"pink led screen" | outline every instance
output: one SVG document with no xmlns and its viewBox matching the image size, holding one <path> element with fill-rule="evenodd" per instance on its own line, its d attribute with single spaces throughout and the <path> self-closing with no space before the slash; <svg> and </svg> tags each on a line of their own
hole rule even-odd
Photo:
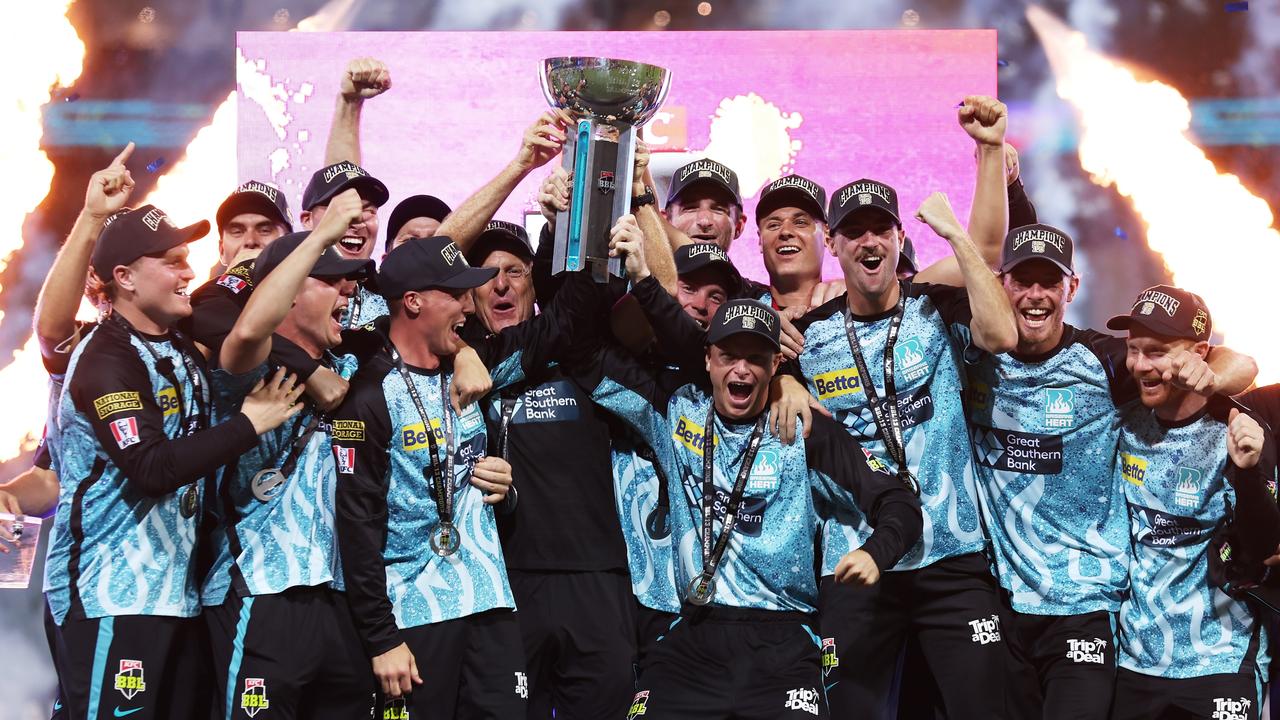
<svg viewBox="0 0 1280 720">
<path fill-rule="evenodd" d="M 746 276 L 764 278 L 753 212 L 760 186 L 791 171 L 818 181 L 829 191 L 863 176 L 884 181 L 898 189 L 906 229 L 925 265 L 948 252 L 944 242 L 909 216 L 931 190 L 946 191 L 962 221 L 967 219 L 974 183 L 973 143 L 955 122 L 956 104 L 967 94 L 994 94 L 996 86 L 996 34 L 991 30 L 890 30 L 833 32 L 263 33 L 239 33 L 238 178 L 266 180 L 286 190 L 296 218 L 301 192 L 311 173 L 321 165 L 340 75 L 350 57 L 375 56 L 390 65 L 394 87 L 366 104 L 363 116 L 363 166 L 389 186 L 392 201 L 381 211 L 383 222 L 398 199 L 417 193 L 436 194 L 455 207 L 513 158 L 523 131 L 546 107 L 536 74 L 542 57 L 594 54 L 657 64 L 673 71 L 667 103 L 644 132 L 655 152 L 654 167 L 672 169 L 686 159 L 713 157 L 739 172 L 749 221 L 730 253 Z M 496 216 L 520 223 L 550 165 L 525 179 Z M 840 275 L 833 258 L 826 257 L 825 277 Z"/>
</svg>

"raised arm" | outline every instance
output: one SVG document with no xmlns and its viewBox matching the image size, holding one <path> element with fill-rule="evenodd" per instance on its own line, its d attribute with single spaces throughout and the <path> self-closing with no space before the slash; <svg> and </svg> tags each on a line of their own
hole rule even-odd
<svg viewBox="0 0 1280 720">
<path fill-rule="evenodd" d="M 1007 296 L 997 277 L 988 266 L 955 216 L 945 195 L 935 192 L 923 202 L 915 215 L 950 243 L 967 292 L 972 316 L 971 329 L 974 343 L 980 348 L 996 355 L 1016 348 L 1018 338 L 1016 321 Z"/>
<path fill-rule="evenodd" d="M 76 330 L 75 315 L 82 298 L 94 245 L 109 216 L 124 207 L 134 187 L 134 182 L 126 165 L 135 147 L 132 141 L 116 156 L 108 167 L 92 174 L 86 192 L 85 204 L 76 220 L 66 241 L 58 253 L 39 293 L 35 311 L 34 330 L 43 356 L 52 358 L 57 347 L 72 337 Z"/>
<path fill-rule="evenodd" d="M 968 96 L 958 111 L 958 122 L 976 143 L 977 175 L 974 198 L 969 221 L 968 233 L 983 262 L 990 268 L 998 266 L 1004 238 L 1008 229 L 1008 194 L 1004 140 L 1007 121 L 1007 107 L 994 98 L 983 96 Z M 917 281 L 959 286 L 965 279 L 955 255 L 942 259 L 923 269 L 917 276 Z"/>
<path fill-rule="evenodd" d="M 650 203 L 632 211 L 644 238 L 648 268 L 668 294 L 675 296 L 677 276 L 672 247 L 666 233 L 665 220 L 656 208 L 656 203 Z M 632 197 L 643 195 L 652 187 L 652 183 L 646 181 L 650 152 L 647 145 L 642 141 L 637 140 L 636 145 L 634 178 L 632 190 Z"/>
<path fill-rule="evenodd" d="M 459 248 L 466 252 L 483 231 L 485 227 L 520 182 L 534 170 L 544 165 L 558 155 L 564 143 L 566 129 L 573 121 L 563 110 L 547 110 L 525 130 L 520 147 L 514 159 L 490 181 L 469 197 L 442 222 L 437 234 L 452 238 Z"/>
<path fill-rule="evenodd" d="M 881 572 L 893 567 L 918 539 L 922 531 L 922 513 L 919 499 L 875 457 L 865 452 L 847 432 L 830 418 L 818 416 L 813 419 L 813 430 L 805 444 L 806 459 L 818 492 L 835 503 L 854 504 L 864 515 L 874 531 L 861 548 L 845 556 L 837 566 L 836 577 L 842 582 L 857 581 L 863 584 L 873 584 Z"/>
<path fill-rule="evenodd" d="M 330 165 L 344 161 L 361 164 L 360 123 L 364 101 L 382 93 L 391 87 L 391 78 L 387 66 L 379 60 L 365 57 L 351 60 L 344 71 L 326 146 L 325 164 Z"/>
<path fill-rule="evenodd" d="M 340 239 L 351 222 L 362 213 L 362 201 L 355 189 L 349 189 L 334 197 L 319 224 L 296 249 L 287 256 L 254 290 L 221 349 L 219 357 L 221 367 L 232 374 L 246 373 L 264 362 L 271 351 L 273 334 L 288 313 L 299 290 L 322 253 Z"/>
</svg>

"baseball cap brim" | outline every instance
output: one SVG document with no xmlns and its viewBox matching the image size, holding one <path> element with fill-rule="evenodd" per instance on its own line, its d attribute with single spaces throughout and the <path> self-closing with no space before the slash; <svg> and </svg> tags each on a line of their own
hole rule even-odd
<svg viewBox="0 0 1280 720">
<path fill-rule="evenodd" d="M 713 345 L 738 335 L 751 335 L 763 339 L 776 352 L 782 350 L 779 341 L 766 331 L 758 329 L 728 328 L 722 325 L 709 329 L 706 341 L 706 345 Z"/>
<path fill-rule="evenodd" d="M 756 213 L 756 219 L 757 225 L 767 218 L 769 214 L 780 208 L 787 207 L 794 207 L 803 209 L 811 214 L 815 218 L 826 223 L 826 210 L 809 194 L 801 190 L 793 188 L 783 188 L 770 193 L 757 204 Z"/>
<path fill-rule="evenodd" d="M 428 195 L 414 195 L 403 200 L 395 206 L 387 223 L 387 229 L 388 237 L 393 240 L 406 223 L 415 218 L 422 217 L 431 218 L 441 223 L 453 211 L 442 199 Z"/>
<path fill-rule="evenodd" d="M 347 180 L 331 189 L 326 193 L 313 200 L 308 210 L 317 206 L 325 205 L 338 194 L 350 188 L 355 188 L 362 198 L 368 200 L 379 208 L 389 200 L 389 191 L 382 182 L 370 175 L 361 175 Z"/>
<path fill-rule="evenodd" d="M 1107 321 L 1106 325 L 1108 329 L 1119 331 L 1131 331 L 1134 326 L 1144 329 L 1151 333 L 1165 337 L 1178 338 L 1186 337 L 1186 332 L 1154 322 L 1148 321 L 1127 314 L 1114 316 Z"/>
<path fill-rule="evenodd" d="M 476 265 L 482 262 L 491 253 L 496 250 L 507 250 L 527 260 L 533 260 L 534 252 L 530 245 L 518 237 L 504 230 L 491 230 L 483 233 L 477 239 L 471 249 L 465 254 L 469 263 Z"/>
<path fill-rule="evenodd" d="M 741 208 L 743 204 L 741 198 L 731 187 L 715 177 L 698 177 L 678 186 L 673 184 L 668 196 L 666 204 L 678 201 L 679 197 L 687 192 L 692 188 L 704 185 L 711 186 L 722 192 L 735 204 Z"/>
<path fill-rule="evenodd" d="M 368 259 L 353 259 L 342 257 L 334 257 L 334 254 L 326 252 L 320 258 L 309 274 L 310 277 L 325 279 L 339 278 L 360 280 L 373 278 L 375 271 L 375 265 L 373 261 Z"/>
<path fill-rule="evenodd" d="M 397 299 L 407 292 L 422 291 L 434 289 L 451 290 L 464 290 L 479 287 L 495 277 L 498 272 L 498 268 L 481 268 L 467 267 L 449 278 L 416 288 L 412 287 L 407 287 L 397 292 L 394 287 L 386 287 L 387 283 L 383 283 L 380 291 L 383 296 L 389 299 Z"/>
<path fill-rule="evenodd" d="M 1017 266 L 1029 261 L 1042 261 L 1051 263 L 1056 266 L 1067 276 L 1074 276 L 1073 270 L 1058 260 L 1049 256 L 1034 255 L 1010 259 L 999 267 L 1000 273 L 1005 273 Z"/>
<path fill-rule="evenodd" d="M 217 210 L 215 218 L 218 227 L 222 228 L 236 216 L 248 212 L 256 213 L 272 219 L 283 224 L 292 232 L 292 226 L 289 220 L 283 216 L 279 207 L 267 197 L 257 191 L 243 191 L 233 193 L 224 200 Z"/>
</svg>

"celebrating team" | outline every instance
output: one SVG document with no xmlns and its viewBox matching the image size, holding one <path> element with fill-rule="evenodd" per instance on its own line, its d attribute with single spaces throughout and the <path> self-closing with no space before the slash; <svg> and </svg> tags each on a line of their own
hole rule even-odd
<svg viewBox="0 0 1280 720">
<path fill-rule="evenodd" d="M 1154 286 L 1106 325 L 1124 338 L 1065 324 L 1064 310 L 1079 288 L 1070 236 L 1038 221 L 1005 138 L 1006 108 L 992 97 L 966 97 L 957 120 L 976 145 L 976 193 L 967 228 L 937 192 L 914 212 L 953 252 L 920 269 L 891 184 L 863 177 L 830 193 L 807 177 L 783 176 L 761 189 L 755 218 L 768 285 L 743 279 L 726 252 L 748 224 L 736 173 L 708 158 L 678 168 L 660 211 L 644 146 L 637 153 L 630 212 L 612 227 L 610 247 L 627 274 L 608 283 L 550 270 L 555 214 L 568 208 L 570 177 L 558 166 L 541 184 L 537 199 L 548 222 L 535 248 L 522 226 L 492 217 L 520 182 L 559 154 L 572 118 L 552 110 L 528 128 L 514 160 L 455 210 L 430 194 L 411 195 L 389 213 L 381 263 L 372 262 L 387 188 L 360 166 L 360 109 L 392 84 L 385 64 L 359 58 L 344 73 L 324 162 L 304 190 L 297 232 L 283 191 L 257 180 L 240 185 L 217 209 L 220 268 L 193 292 L 187 245 L 210 231 L 207 220 L 181 228 L 153 205 L 129 208 L 131 145 L 90 181 L 85 204 L 39 295 L 35 328 L 52 382 L 50 424 L 34 467 L 0 488 L 2 509 L 57 514 L 46 565 L 46 630 L 59 681 L 54 717 L 543 718 L 1257 718 L 1269 661 L 1270 565 L 1280 559 L 1274 439 L 1280 403 L 1274 387 L 1252 391 L 1254 360 L 1211 342 L 1212 316 L 1200 297 L 1176 287 Z M 82 289 L 102 310 L 97 323 L 75 322 Z M 843 278 L 822 282 L 823 252 L 838 258 Z"/>
</svg>

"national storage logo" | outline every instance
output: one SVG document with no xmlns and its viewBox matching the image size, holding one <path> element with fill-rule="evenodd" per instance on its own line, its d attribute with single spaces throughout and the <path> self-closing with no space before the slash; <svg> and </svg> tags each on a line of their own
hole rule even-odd
<svg viewBox="0 0 1280 720">
<path fill-rule="evenodd" d="M 363 442 L 365 439 L 365 425 L 363 421 L 355 420 L 333 420 L 330 431 L 332 439 L 336 441 L 356 441 Z"/>
<path fill-rule="evenodd" d="M 851 394 L 863 392 L 859 375 L 857 368 L 846 368 L 815 375 L 814 379 L 818 400 L 824 400 Z"/>
</svg>

